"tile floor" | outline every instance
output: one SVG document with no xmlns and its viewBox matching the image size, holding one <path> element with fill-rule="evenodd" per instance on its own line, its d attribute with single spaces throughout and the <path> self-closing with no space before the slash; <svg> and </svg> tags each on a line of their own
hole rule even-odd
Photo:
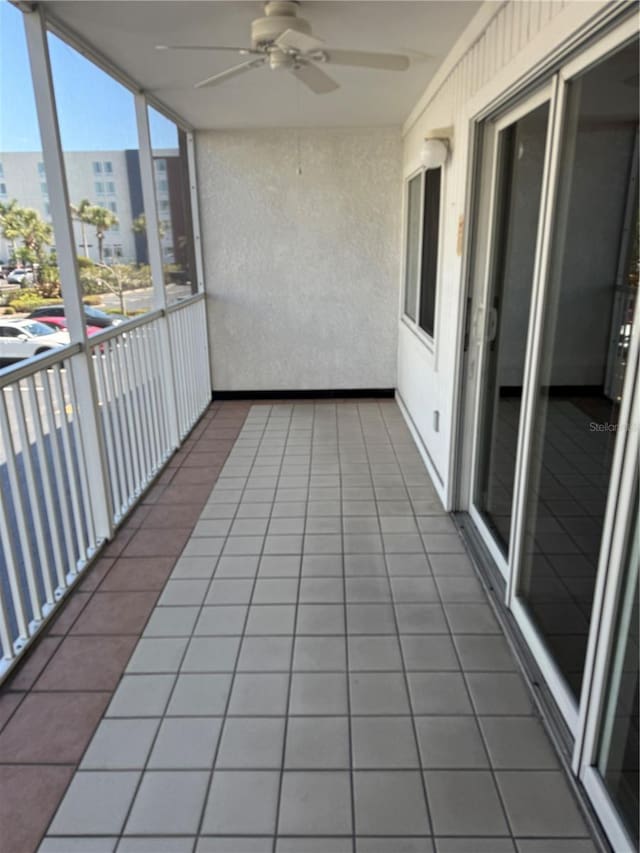
<svg viewBox="0 0 640 853">
<path fill-rule="evenodd" d="M 200 516 L 163 589 L 124 672 L 39 849 L 41 853 L 316 853 L 592 853 L 596 850 L 460 539 L 440 503 L 394 402 L 253 405 Z"/>
</svg>

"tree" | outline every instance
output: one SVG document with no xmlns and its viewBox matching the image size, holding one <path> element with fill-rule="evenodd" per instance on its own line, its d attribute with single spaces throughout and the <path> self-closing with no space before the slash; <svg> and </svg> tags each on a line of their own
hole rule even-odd
<svg viewBox="0 0 640 853">
<path fill-rule="evenodd" d="M 22 209 L 18 204 L 17 199 L 13 199 L 7 203 L 0 203 L 0 228 L 4 237 L 11 243 L 12 259 L 16 259 L 17 241 L 20 237 L 20 230 L 22 218 Z"/>
<path fill-rule="evenodd" d="M 145 213 L 141 213 L 132 221 L 132 230 L 136 233 L 146 233 L 147 228 L 146 217 Z M 158 222 L 158 231 L 160 239 L 162 240 L 166 233 L 166 227 L 164 222 L 159 219 Z"/>
<path fill-rule="evenodd" d="M 103 248 L 105 232 L 114 226 L 118 224 L 118 218 L 114 213 L 98 205 L 90 205 L 85 214 L 87 217 L 87 223 L 93 225 L 96 229 L 96 236 L 98 244 L 99 263 L 103 264 Z"/>
<path fill-rule="evenodd" d="M 88 199 L 84 198 L 76 205 L 71 204 L 70 206 L 72 217 L 80 223 L 82 242 L 85 257 L 89 257 L 86 231 L 86 224 L 92 224 L 90 210 L 91 212 L 92 204 Z"/>
<path fill-rule="evenodd" d="M 15 199 L 6 204 L 0 204 L 0 228 L 5 238 L 11 242 L 14 258 L 19 260 L 26 264 L 41 264 L 45 261 L 44 248 L 53 243 L 53 230 L 50 224 L 44 221 L 37 210 L 30 208 L 22 208 Z M 23 245 L 17 245 L 19 240 Z"/>
</svg>

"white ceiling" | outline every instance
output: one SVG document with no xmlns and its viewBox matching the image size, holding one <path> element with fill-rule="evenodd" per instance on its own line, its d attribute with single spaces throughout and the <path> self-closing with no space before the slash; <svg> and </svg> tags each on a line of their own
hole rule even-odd
<svg viewBox="0 0 640 853">
<path fill-rule="evenodd" d="M 299 16 L 309 20 L 314 35 L 324 40 L 329 47 L 408 53 L 412 65 L 406 73 L 335 67 L 326 68 L 342 88 L 321 96 L 312 94 L 287 73 L 260 68 L 211 88 L 195 90 L 192 84 L 243 60 L 232 53 L 178 52 L 174 53 L 155 51 L 155 44 L 186 43 L 250 46 L 250 22 L 263 14 L 262 3 L 251 0 L 225 0 L 221 2 L 181 0 L 129 0 L 120 3 L 115 0 L 48 0 L 46 9 L 196 128 L 211 129 L 255 127 L 401 125 L 440 64 L 481 4 L 462 0 L 302 0 Z"/>
</svg>

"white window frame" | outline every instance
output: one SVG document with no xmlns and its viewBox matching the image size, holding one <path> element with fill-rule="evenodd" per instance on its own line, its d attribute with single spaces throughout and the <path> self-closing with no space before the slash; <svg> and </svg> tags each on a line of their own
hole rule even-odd
<svg viewBox="0 0 640 853">
<path fill-rule="evenodd" d="M 440 293 L 441 285 L 443 238 L 443 227 L 446 163 L 440 167 L 441 174 L 440 183 L 440 194 L 438 214 L 438 235 L 437 240 L 438 254 L 435 278 L 434 327 L 432 336 L 422 328 L 419 321 L 422 293 L 422 273 L 426 180 L 427 169 L 421 166 L 407 175 L 404 180 L 404 198 L 403 202 L 404 220 L 401 307 L 401 320 L 421 341 L 434 354 L 438 338 Z M 409 237 L 409 186 L 412 180 L 420 176 L 420 202 L 417 277 L 415 313 L 415 321 L 406 313 L 406 298 Z"/>
</svg>

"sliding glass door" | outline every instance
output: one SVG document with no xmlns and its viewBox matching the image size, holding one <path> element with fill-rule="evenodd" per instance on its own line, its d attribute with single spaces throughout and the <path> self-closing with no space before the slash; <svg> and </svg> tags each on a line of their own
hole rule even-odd
<svg viewBox="0 0 640 853">
<path fill-rule="evenodd" d="M 579 773 L 617 851 L 637 850 L 638 802 L 638 437 L 640 432 L 638 276 L 640 268 L 638 198 L 639 46 L 635 21 L 627 20 L 567 63 L 540 89 L 479 123 L 480 161 L 472 274 L 473 288 L 471 347 L 466 366 L 469 386 L 464 470 L 469 516 L 505 582 L 505 599 L 574 740 L 573 768 Z"/>
<path fill-rule="evenodd" d="M 634 41 L 567 82 L 565 116 L 561 135 L 557 194 L 550 247 L 550 262 L 543 291 L 538 370 L 535 384 L 523 546 L 518 575 L 517 594 L 547 648 L 576 704 L 581 690 L 595 587 L 623 395 L 627 353 L 633 330 L 635 296 L 638 280 L 638 247 L 637 214 L 638 43 Z"/>
<path fill-rule="evenodd" d="M 492 157 L 492 178 L 485 191 L 489 194 L 492 224 L 485 264 L 485 278 L 480 311 L 483 328 L 480 362 L 479 402 L 477 416 L 477 441 L 475 450 L 472 510 L 502 570 L 506 575 L 511 534 L 517 451 L 528 334 L 529 330 L 550 114 L 550 89 L 546 89 L 498 120 L 486 126 L 484 143 Z"/>
</svg>

